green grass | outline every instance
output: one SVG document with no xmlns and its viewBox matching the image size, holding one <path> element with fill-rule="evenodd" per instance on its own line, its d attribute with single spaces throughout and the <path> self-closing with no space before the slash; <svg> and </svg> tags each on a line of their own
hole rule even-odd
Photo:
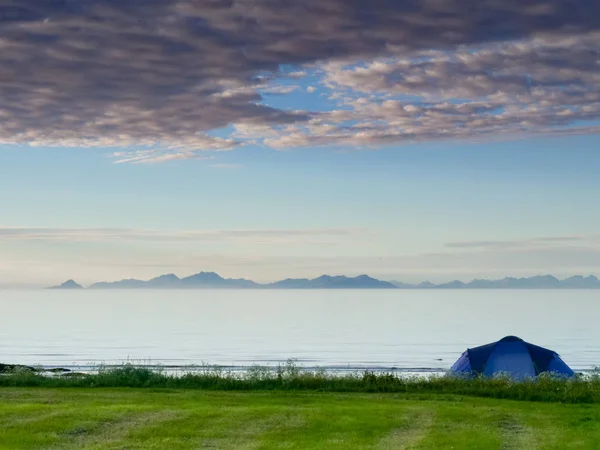
<svg viewBox="0 0 600 450">
<path fill-rule="evenodd" d="M 584 378 L 565 379 L 548 376 L 543 376 L 523 382 L 514 382 L 507 378 L 483 378 L 469 379 L 446 377 L 403 377 L 392 374 L 358 373 L 335 375 L 324 372 L 304 372 L 291 363 L 277 368 L 254 367 L 244 374 L 225 372 L 209 367 L 193 372 L 176 375 L 131 365 L 113 368 L 102 368 L 96 373 L 87 375 L 73 374 L 66 376 L 46 376 L 26 369 L 0 375 L 0 386 L 8 387 L 87 388 L 114 388 L 119 387 L 146 388 L 193 389 L 230 391 L 298 391 L 374 393 L 399 393 L 418 394 L 433 393 L 546 402 L 579 403 L 600 403 L 600 374 L 594 373 Z"/>
<path fill-rule="evenodd" d="M 490 399 L 440 394 L 383 394 L 295 392 L 212 392 L 178 389 L 40 388 L 0 388 L 0 448 L 9 450 L 32 449 L 174 449 L 228 448 L 235 449 L 538 449 L 600 449 L 600 405 L 548 403 Z"/>
</svg>

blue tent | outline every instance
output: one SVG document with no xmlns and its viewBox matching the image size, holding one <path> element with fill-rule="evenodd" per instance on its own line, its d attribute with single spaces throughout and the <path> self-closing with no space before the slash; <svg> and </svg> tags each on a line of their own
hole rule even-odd
<svg viewBox="0 0 600 450">
<path fill-rule="evenodd" d="M 544 372 L 550 372 L 569 377 L 574 376 L 574 372 L 560 357 L 556 352 L 528 343 L 515 336 L 508 336 L 496 342 L 466 350 L 451 368 L 451 373 L 465 375 L 478 375 L 493 376 L 501 373 L 509 375 L 512 379 L 521 380 L 536 376 Z"/>
</svg>

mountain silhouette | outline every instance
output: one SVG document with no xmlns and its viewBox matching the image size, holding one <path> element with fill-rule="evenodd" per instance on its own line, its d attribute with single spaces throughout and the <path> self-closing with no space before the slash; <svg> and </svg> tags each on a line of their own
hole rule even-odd
<svg viewBox="0 0 600 450">
<path fill-rule="evenodd" d="M 238 279 L 224 278 L 214 272 L 201 272 L 184 278 L 180 278 L 173 274 L 162 275 L 147 281 L 133 279 L 129 279 L 113 282 L 102 282 L 91 285 L 89 289 L 397 289 L 392 283 L 375 279 L 366 275 L 361 275 L 356 277 L 336 276 L 323 275 L 314 279 L 289 279 L 267 284 L 260 284 L 248 279 Z"/>
<path fill-rule="evenodd" d="M 390 282 L 381 280 L 365 275 L 361 275 L 354 277 L 323 275 L 314 279 L 302 278 L 290 278 L 267 284 L 260 284 L 248 279 L 242 279 L 225 278 L 214 272 L 201 272 L 182 278 L 170 273 L 146 281 L 137 279 L 126 279 L 114 282 L 101 282 L 90 285 L 89 289 L 600 289 L 600 281 L 597 277 L 592 275 L 586 276 L 578 275 L 562 280 L 550 275 L 542 275 L 525 278 L 506 277 L 502 279 L 493 280 L 483 279 L 476 279 L 466 283 L 458 280 L 437 284 L 426 281 L 419 284 L 412 284 L 396 281 Z M 48 289 L 83 289 L 80 285 L 70 279 L 61 285 L 52 287 Z"/>
<path fill-rule="evenodd" d="M 51 289 L 55 290 L 57 289 L 72 290 L 82 289 L 84 288 L 73 280 L 68 280 L 60 285 L 51 287 L 47 289 Z"/>
<path fill-rule="evenodd" d="M 600 289 L 600 280 L 596 277 L 592 275 L 586 277 L 579 275 L 562 280 L 560 280 L 551 275 L 540 275 L 527 278 L 522 278 L 508 277 L 496 280 L 478 279 L 473 280 L 467 283 L 457 280 L 441 284 L 434 284 L 427 282 L 416 285 L 410 285 L 400 282 L 393 282 L 397 287 L 405 289 Z"/>
<path fill-rule="evenodd" d="M 288 279 L 266 285 L 267 288 L 282 289 L 371 289 L 395 289 L 397 287 L 391 283 L 375 279 L 366 275 L 362 275 L 352 278 L 344 276 L 335 276 L 323 275 L 314 279 Z"/>
</svg>

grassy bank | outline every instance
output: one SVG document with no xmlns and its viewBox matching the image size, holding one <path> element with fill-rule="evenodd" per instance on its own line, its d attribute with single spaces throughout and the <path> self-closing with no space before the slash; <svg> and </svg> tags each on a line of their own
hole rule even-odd
<svg viewBox="0 0 600 450">
<path fill-rule="evenodd" d="M 81 388 L 114 388 L 118 387 L 141 388 L 194 389 L 229 391 L 299 391 L 375 393 L 438 394 L 464 395 L 503 399 L 550 402 L 600 404 L 600 375 L 596 373 L 584 378 L 567 379 L 545 376 L 525 382 L 514 382 L 506 378 L 485 379 L 479 378 L 471 380 L 446 377 L 404 377 L 393 374 L 357 373 L 339 375 L 323 372 L 304 372 L 292 363 L 276 368 L 255 367 L 242 374 L 206 368 L 175 375 L 147 368 L 130 365 L 114 368 L 101 368 L 94 374 L 73 374 L 50 376 L 28 370 L 19 370 L 0 375 L 0 386 L 12 387 Z"/>
<path fill-rule="evenodd" d="M 194 390 L 136 389 L 56 389 L 0 388 L 0 449 L 18 450 L 23 449 L 195 449 L 199 448 L 256 449 L 398 449 L 402 448 L 421 449 L 600 449 L 600 405 L 570 405 L 555 403 L 524 402 L 431 394 L 351 394 L 295 392 L 210 392 Z"/>
</svg>

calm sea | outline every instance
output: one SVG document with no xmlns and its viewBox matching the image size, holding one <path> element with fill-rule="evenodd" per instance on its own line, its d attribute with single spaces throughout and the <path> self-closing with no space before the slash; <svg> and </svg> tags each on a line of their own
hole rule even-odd
<svg viewBox="0 0 600 450">
<path fill-rule="evenodd" d="M 506 335 L 517 335 L 531 342 L 556 350 L 575 370 L 586 370 L 600 364 L 600 291 L 365 291 L 361 290 L 333 291 L 42 291 L 0 291 L 0 362 L 74 367 L 118 363 L 125 361 L 177 366 L 203 363 L 239 367 L 255 364 L 276 365 L 291 358 L 304 365 L 334 368 L 366 368 L 417 371 L 447 369 L 464 349 L 497 340 Z"/>
</svg>

